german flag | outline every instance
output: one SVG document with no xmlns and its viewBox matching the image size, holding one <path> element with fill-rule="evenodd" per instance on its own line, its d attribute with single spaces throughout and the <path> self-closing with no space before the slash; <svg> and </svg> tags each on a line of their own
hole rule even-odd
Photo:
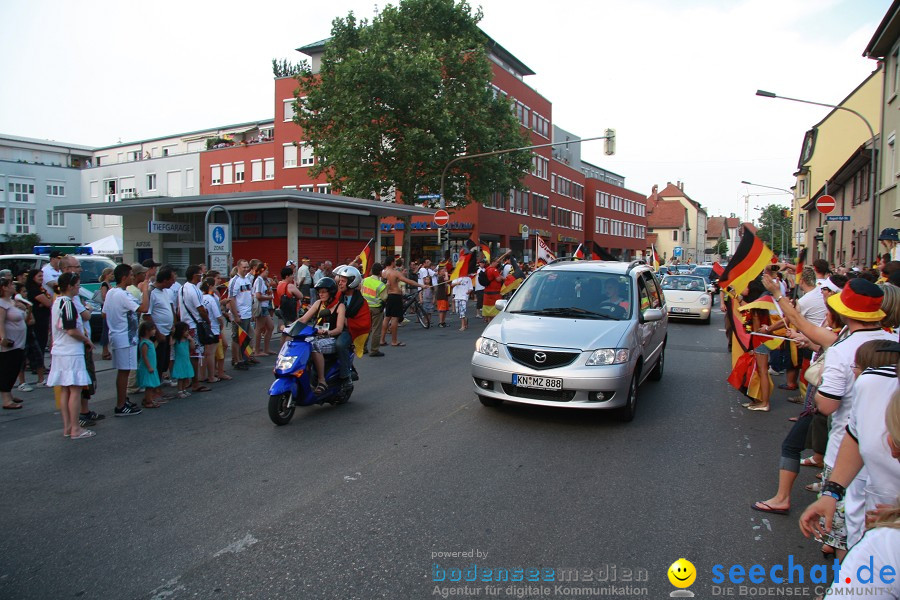
<svg viewBox="0 0 900 600">
<path fill-rule="evenodd" d="M 595 260 L 614 261 L 619 260 L 607 251 L 598 245 L 596 241 L 593 241 L 592 259 Z"/>
<path fill-rule="evenodd" d="M 373 239 L 370 239 L 369 241 L 357 257 L 361 264 L 363 277 L 367 277 L 371 275 L 372 263 L 372 250 L 371 246 Z"/>
<path fill-rule="evenodd" d="M 249 358 L 252 354 L 250 346 L 251 340 L 249 336 L 245 330 L 238 324 L 238 342 L 240 351 L 245 357 Z"/>
<path fill-rule="evenodd" d="M 652 257 L 652 264 L 654 271 L 658 271 L 661 264 L 660 258 L 655 248 L 655 245 L 651 245 Z"/>
<path fill-rule="evenodd" d="M 461 277 L 466 276 L 470 273 L 472 264 L 472 259 L 474 255 L 474 251 L 476 244 L 470 239 L 465 240 L 465 246 L 460 252 L 460 256 L 450 275 L 450 282 Z"/>
<path fill-rule="evenodd" d="M 573 255 L 573 259 L 574 258 L 577 260 L 583 260 L 585 259 L 585 255 L 583 249 L 582 251 L 583 244 L 579 244 Z"/>
<path fill-rule="evenodd" d="M 525 277 L 524 273 L 514 256 L 510 258 L 510 263 L 512 268 L 509 274 L 504 281 L 500 292 L 502 296 L 510 293 L 519 287 L 523 281 Z"/>
<path fill-rule="evenodd" d="M 720 277 L 724 272 L 725 268 L 719 262 L 715 262 L 713 265 L 713 271 Z"/>
<path fill-rule="evenodd" d="M 483 257 L 488 265 L 491 261 L 490 245 L 484 242 L 480 242 L 480 250 Z"/>
<path fill-rule="evenodd" d="M 807 253 L 807 248 L 803 248 L 798 254 L 796 266 L 795 279 L 795 284 L 800 284 L 801 274 L 804 267 Z"/>
<path fill-rule="evenodd" d="M 760 274 L 774 256 L 772 251 L 745 226 L 740 244 L 719 280 L 720 289 L 733 296 L 740 295 L 750 282 Z"/>
</svg>

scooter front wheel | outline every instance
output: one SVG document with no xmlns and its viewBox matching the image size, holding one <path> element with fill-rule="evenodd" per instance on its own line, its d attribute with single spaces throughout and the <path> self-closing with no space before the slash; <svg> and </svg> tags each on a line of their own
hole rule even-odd
<svg viewBox="0 0 900 600">
<path fill-rule="evenodd" d="M 278 395 L 271 395 L 269 399 L 268 410 L 270 418 L 274 424 L 281 426 L 289 423 L 295 411 L 295 406 L 291 405 L 291 395 L 289 391 Z"/>
</svg>

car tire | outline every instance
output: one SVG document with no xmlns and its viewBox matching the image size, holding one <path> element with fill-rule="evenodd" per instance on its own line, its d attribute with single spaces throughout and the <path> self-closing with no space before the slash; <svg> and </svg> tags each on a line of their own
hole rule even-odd
<svg viewBox="0 0 900 600">
<path fill-rule="evenodd" d="M 649 375 L 649 379 L 653 381 L 659 381 L 662 379 L 664 372 L 665 355 L 665 351 L 667 340 L 665 340 L 657 363 Z"/>
<path fill-rule="evenodd" d="M 704 322 L 703 320 L 703 324 L 707 326 L 711 324 L 711 312 L 710 314 Z"/>
<path fill-rule="evenodd" d="M 637 393 L 638 385 L 639 370 L 636 370 L 632 378 L 629 389 L 629 396 L 625 406 L 617 409 L 616 416 L 621 422 L 631 422 L 634 418 L 636 410 Z"/>
<path fill-rule="evenodd" d="M 494 408 L 498 407 L 503 404 L 503 400 L 501 400 L 481 395 L 478 395 L 478 399 L 483 406 Z"/>
</svg>

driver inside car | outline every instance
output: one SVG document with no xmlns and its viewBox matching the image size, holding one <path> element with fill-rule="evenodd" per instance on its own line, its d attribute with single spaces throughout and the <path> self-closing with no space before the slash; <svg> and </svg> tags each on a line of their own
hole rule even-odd
<svg viewBox="0 0 900 600">
<path fill-rule="evenodd" d="M 606 296 L 605 302 L 617 305 L 628 311 L 630 306 L 629 302 L 621 296 L 618 282 L 614 279 L 607 279 L 604 284 L 604 289 Z"/>
</svg>

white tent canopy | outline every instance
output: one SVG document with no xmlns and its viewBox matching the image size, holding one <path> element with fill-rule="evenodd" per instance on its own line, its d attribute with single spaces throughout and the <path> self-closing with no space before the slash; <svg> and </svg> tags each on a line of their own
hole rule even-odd
<svg viewBox="0 0 900 600">
<path fill-rule="evenodd" d="M 92 248 L 95 254 L 108 255 L 121 255 L 123 252 L 123 243 L 122 238 L 113 235 L 109 235 L 87 245 Z"/>
</svg>

